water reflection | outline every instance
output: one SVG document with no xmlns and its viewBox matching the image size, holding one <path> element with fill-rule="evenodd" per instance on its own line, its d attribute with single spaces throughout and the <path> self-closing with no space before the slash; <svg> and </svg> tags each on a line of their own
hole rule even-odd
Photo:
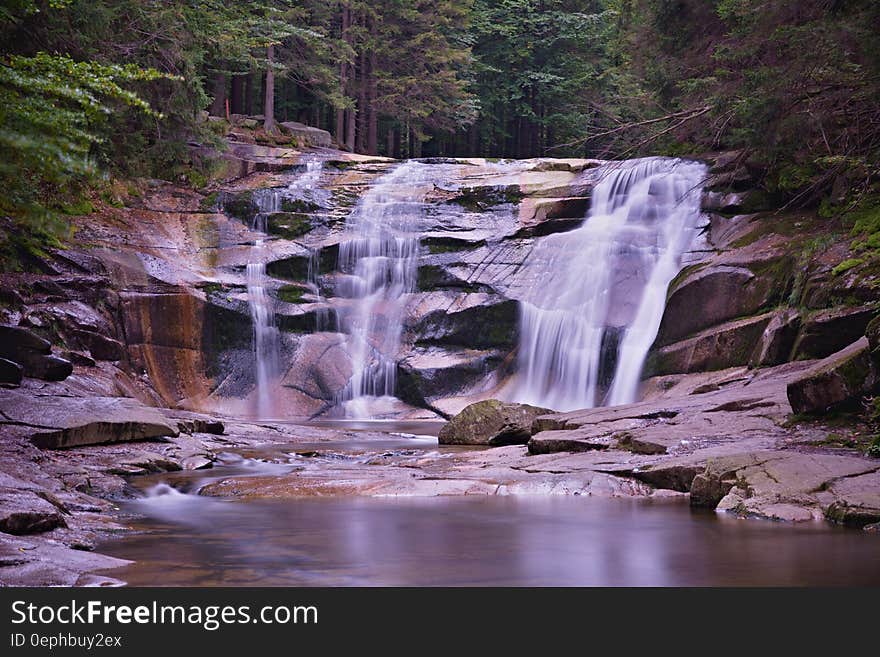
<svg viewBox="0 0 880 657">
<path fill-rule="evenodd" d="M 680 503 L 569 497 L 415 498 L 394 499 L 348 498 L 240 502 L 169 493 L 171 502 L 160 496 L 139 502 L 135 510 L 148 516 L 137 525 L 146 532 L 101 545 L 100 550 L 138 563 L 109 573 L 134 585 L 277 585 L 300 586 L 390 585 L 643 586 L 720 585 L 875 585 L 880 583 L 880 554 L 875 536 L 820 524 L 794 526 L 755 520 L 746 521 L 692 510 Z"/>
</svg>

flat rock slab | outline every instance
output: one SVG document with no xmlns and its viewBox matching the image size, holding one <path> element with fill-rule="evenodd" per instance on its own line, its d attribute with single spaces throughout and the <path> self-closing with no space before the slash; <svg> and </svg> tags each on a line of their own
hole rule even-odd
<svg viewBox="0 0 880 657">
<path fill-rule="evenodd" d="M 825 517 L 838 522 L 860 526 L 880 521 L 880 460 L 823 453 L 806 453 L 779 451 L 759 451 L 734 454 L 708 460 L 705 470 L 692 481 L 691 503 L 700 506 L 712 506 L 741 515 L 791 521 L 801 521 Z"/>
<path fill-rule="evenodd" d="M 132 562 L 96 553 L 75 549 L 56 544 L 8 535 L 0 534 L 0 585 L 11 586 L 71 586 L 94 585 L 122 585 L 121 581 L 98 575 L 88 574 L 94 571 L 115 568 L 127 565 Z"/>
<path fill-rule="evenodd" d="M 176 425 L 155 408 L 148 407 L 133 399 L 109 397 L 71 398 L 50 396 L 40 397 L 14 392 L 6 392 L 0 396 L 0 422 L 34 427 L 29 439 L 38 447 L 52 449 L 141 440 L 178 435 L 179 431 Z"/>
</svg>

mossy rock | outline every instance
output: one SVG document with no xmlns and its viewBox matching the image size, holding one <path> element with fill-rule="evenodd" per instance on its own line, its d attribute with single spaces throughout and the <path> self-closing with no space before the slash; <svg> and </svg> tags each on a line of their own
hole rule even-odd
<svg viewBox="0 0 880 657">
<path fill-rule="evenodd" d="M 299 199 L 282 198 L 281 203 L 281 208 L 283 212 L 290 213 L 309 213 L 317 211 L 321 208 L 319 205 L 313 202 L 307 200 Z"/>
<path fill-rule="evenodd" d="M 284 285 L 276 291 L 277 298 L 281 301 L 286 303 L 297 304 L 305 303 L 303 296 L 308 290 L 303 287 L 295 285 Z"/>
<path fill-rule="evenodd" d="M 454 253 L 479 248 L 486 245 L 485 240 L 473 241 L 469 241 L 451 237 L 427 237 L 422 239 L 422 243 L 428 248 L 429 253 L 436 254 Z"/>
<path fill-rule="evenodd" d="M 462 188 L 457 196 L 451 198 L 448 202 L 460 205 L 467 210 L 473 212 L 482 212 L 492 207 L 505 204 L 518 204 L 523 197 L 518 185 L 510 185 L 506 186 L 492 186 L 468 188 Z"/>
<path fill-rule="evenodd" d="M 439 433 L 438 440 L 441 445 L 483 445 L 498 446 L 514 444 L 526 444 L 531 436 L 531 429 L 534 418 L 554 412 L 550 409 L 523 404 L 509 403 L 492 399 L 474 403 L 468 406 L 446 424 Z"/>
<path fill-rule="evenodd" d="M 300 213 L 290 211 L 271 213 L 267 218 L 267 229 L 269 234 L 276 235 L 285 239 L 295 239 L 307 233 L 313 228 L 310 219 L 307 215 Z"/>
<path fill-rule="evenodd" d="M 308 279 L 310 255 L 305 254 L 292 256 L 267 263 L 267 274 L 272 277 L 293 282 L 304 282 Z M 335 270 L 337 266 L 339 244 L 334 244 L 321 249 L 318 255 L 318 272 L 312 273 L 327 272 Z"/>
<path fill-rule="evenodd" d="M 200 209 L 204 212 L 213 212 L 217 210 L 219 198 L 219 192 L 212 192 L 202 198 L 199 204 Z"/>
<path fill-rule="evenodd" d="M 438 344 L 471 348 L 493 348 L 510 349 L 516 345 L 519 331 L 519 305 L 517 301 L 508 299 L 499 301 L 490 301 L 454 312 L 439 309 L 429 313 L 420 319 L 413 328 L 420 344 Z"/>
<path fill-rule="evenodd" d="M 222 196 L 222 205 L 223 209 L 227 214 L 244 222 L 249 225 L 254 220 L 260 209 L 255 201 L 252 190 L 239 193 L 224 193 Z"/>
</svg>

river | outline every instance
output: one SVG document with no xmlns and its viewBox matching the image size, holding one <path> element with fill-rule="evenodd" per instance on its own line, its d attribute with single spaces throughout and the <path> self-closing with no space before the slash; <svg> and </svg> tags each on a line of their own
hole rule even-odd
<svg viewBox="0 0 880 657">
<path fill-rule="evenodd" d="M 691 510 L 685 499 L 611 499 L 575 496 L 339 497 L 262 500 L 223 499 L 193 494 L 206 482 L 249 473 L 282 476 L 299 467 L 321 467 L 319 462 L 306 458 L 310 445 L 299 444 L 224 456 L 225 464 L 206 471 L 159 475 L 132 480 L 146 495 L 122 508 L 135 531 L 97 546 L 98 551 L 136 562 L 106 574 L 133 585 L 230 586 L 440 586 L 502 585 L 519 586 L 840 586 L 880 584 L 880 556 L 874 535 L 822 523 L 793 524 L 741 519 L 709 511 Z M 323 453 L 372 455 L 394 449 L 437 451 L 435 438 L 391 433 L 387 439 L 319 445 Z M 280 458 L 294 449 L 300 458 Z M 363 428 L 376 429 L 375 423 L 364 423 Z M 405 426 L 411 433 L 418 425 Z"/>
</svg>

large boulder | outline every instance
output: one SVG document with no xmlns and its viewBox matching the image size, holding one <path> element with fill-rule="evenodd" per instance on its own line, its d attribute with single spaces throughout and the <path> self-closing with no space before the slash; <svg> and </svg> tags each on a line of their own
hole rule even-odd
<svg viewBox="0 0 880 657">
<path fill-rule="evenodd" d="M 344 334 L 324 332 L 305 335 L 300 339 L 289 369 L 281 381 L 283 385 L 295 389 L 316 400 L 331 401 L 344 388 L 352 376 L 353 368 L 350 355 L 345 347 L 347 338 Z"/>
<path fill-rule="evenodd" d="M 324 148 L 330 148 L 332 145 L 332 139 L 330 133 L 324 130 L 298 122 L 290 121 L 286 121 L 279 124 L 285 131 L 297 139 L 300 146 L 306 146 Z"/>
<path fill-rule="evenodd" d="M 18 326 L 0 325 L 0 356 L 15 360 L 24 354 L 32 353 L 39 354 L 49 354 L 51 350 L 51 344 L 29 329 Z"/>
<path fill-rule="evenodd" d="M 525 444 L 530 440 L 532 422 L 536 417 L 555 412 L 549 409 L 523 404 L 503 402 L 493 399 L 477 402 L 468 406 L 446 424 L 439 433 L 438 440 L 441 445 L 485 445 L 496 446 L 516 444 Z"/>
<path fill-rule="evenodd" d="M 855 400 L 875 390 L 880 382 L 880 371 L 871 357 L 868 338 L 862 337 L 846 348 L 822 360 L 804 376 L 788 384 L 786 392 L 794 413 L 822 413 L 832 408 Z"/>
<path fill-rule="evenodd" d="M 88 349 L 91 355 L 95 360 L 116 361 L 124 360 L 127 355 L 126 347 L 119 340 L 105 336 L 93 331 L 85 330 L 76 330 L 73 334 L 76 340 L 81 344 Z"/>
<path fill-rule="evenodd" d="M 39 533 L 66 526 L 65 522 L 58 508 L 42 497 L 34 491 L 11 488 L 0 488 L 0 532 L 16 535 L 22 535 Z"/>
<path fill-rule="evenodd" d="M 551 198 L 524 198 L 519 205 L 519 223 L 521 227 L 514 236 L 518 238 L 535 237 L 572 230 L 582 225 L 590 204 L 590 198 L 586 196 Z"/>
<path fill-rule="evenodd" d="M 657 347 L 667 345 L 705 329 L 733 319 L 750 315 L 771 304 L 780 294 L 778 276 L 766 274 L 757 275 L 753 269 L 742 266 L 715 265 L 699 269 L 683 275 L 671 284 L 667 303 L 655 343 Z M 769 272 L 773 267 L 765 266 Z"/>
</svg>

